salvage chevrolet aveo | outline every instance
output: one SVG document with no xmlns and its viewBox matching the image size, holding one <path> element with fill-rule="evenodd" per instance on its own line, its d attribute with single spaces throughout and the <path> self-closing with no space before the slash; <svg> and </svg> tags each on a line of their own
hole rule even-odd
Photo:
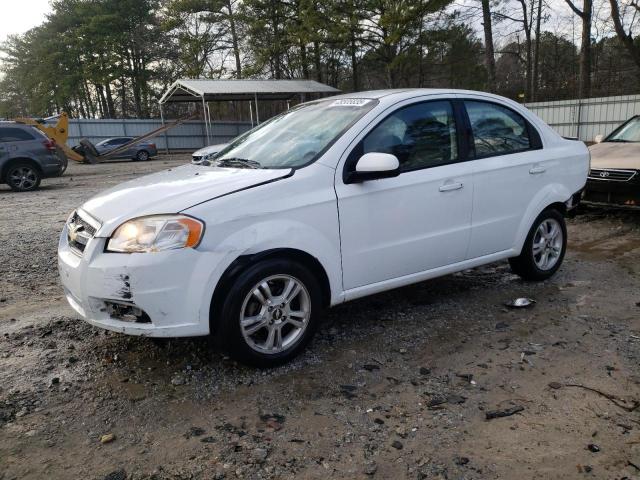
<svg viewBox="0 0 640 480">
<path fill-rule="evenodd" d="M 324 308 L 367 295 L 508 258 L 515 273 L 528 280 L 543 280 L 554 274 L 563 262 L 567 239 L 564 216 L 586 183 L 590 154 L 583 143 L 564 139 L 521 105 L 496 95 L 467 91 L 423 89 L 367 92 L 329 98 L 300 105 L 251 130 L 199 165 L 186 165 L 130 181 L 95 196 L 70 215 L 59 240 L 59 269 L 66 296 L 72 307 L 91 324 L 122 333 L 158 337 L 211 335 L 236 359 L 259 366 L 271 366 L 290 360 L 311 340 Z"/>
</svg>

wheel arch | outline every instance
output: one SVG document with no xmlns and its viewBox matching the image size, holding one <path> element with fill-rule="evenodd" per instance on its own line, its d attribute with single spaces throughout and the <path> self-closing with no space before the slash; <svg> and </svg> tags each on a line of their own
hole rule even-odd
<svg viewBox="0 0 640 480">
<path fill-rule="evenodd" d="M 43 171 L 41 165 L 35 160 L 29 157 L 16 157 L 8 160 L 2 167 L 0 171 L 0 182 L 5 182 L 7 173 L 10 168 L 17 163 L 24 162 L 29 164 L 37 170 L 42 177 Z"/>
<path fill-rule="evenodd" d="M 215 334 L 221 306 L 225 298 L 234 282 L 243 271 L 250 265 L 262 260 L 271 259 L 283 259 L 296 261 L 308 268 L 317 278 L 321 286 L 323 306 L 326 307 L 330 306 L 331 300 L 331 287 L 328 275 L 325 269 L 319 260 L 312 255 L 302 250 L 291 248 L 274 248 L 256 253 L 242 255 L 237 258 L 229 265 L 220 278 L 214 290 L 211 300 L 209 311 L 210 334 Z"/>
<path fill-rule="evenodd" d="M 572 193 L 565 186 L 558 184 L 553 184 L 539 193 L 530 204 L 520 224 L 516 238 L 515 253 L 519 255 L 522 249 L 532 225 L 536 218 L 544 211 L 552 208 L 557 210 L 564 216 L 567 212 L 567 207 L 566 202 L 572 197 Z"/>
</svg>

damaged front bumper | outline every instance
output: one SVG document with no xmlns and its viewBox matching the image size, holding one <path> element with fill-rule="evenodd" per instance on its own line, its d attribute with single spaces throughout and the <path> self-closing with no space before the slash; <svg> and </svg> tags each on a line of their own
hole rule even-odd
<svg viewBox="0 0 640 480">
<path fill-rule="evenodd" d="M 130 254 L 105 252 L 106 238 L 95 237 L 88 242 L 83 252 L 79 252 L 69 245 L 66 225 L 60 237 L 58 252 L 58 263 L 61 281 L 69 304 L 88 322 L 96 326 L 126 334 L 156 337 L 175 337 L 207 335 L 209 331 L 209 305 L 213 290 L 206 291 L 217 281 L 215 267 L 218 263 L 211 252 L 200 252 L 193 249 L 179 249 L 153 253 L 138 253 Z"/>
</svg>

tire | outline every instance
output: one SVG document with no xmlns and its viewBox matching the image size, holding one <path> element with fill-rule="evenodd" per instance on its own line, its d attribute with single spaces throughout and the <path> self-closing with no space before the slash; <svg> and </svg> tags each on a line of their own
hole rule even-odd
<svg viewBox="0 0 640 480">
<path fill-rule="evenodd" d="M 520 255 L 509 260 L 512 271 L 524 279 L 532 281 L 543 281 L 553 276 L 560 267 L 566 253 L 567 233 L 564 215 L 557 210 L 551 208 L 542 212 L 535 220 L 526 239 Z"/>
<path fill-rule="evenodd" d="M 17 161 L 10 165 L 6 172 L 5 181 L 13 191 L 24 192 L 37 190 L 41 181 L 41 175 L 40 171 L 33 163 L 26 161 Z"/>
<path fill-rule="evenodd" d="M 150 158 L 149 152 L 148 152 L 145 150 L 141 150 L 137 152 L 135 157 L 134 160 L 139 161 L 148 161 Z"/>
<path fill-rule="evenodd" d="M 320 284 L 308 268 L 299 263 L 277 258 L 262 260 L 244 270 L 233 282 L 220 308 L 215 331 L 216 343 L 233 358 L 243 363 L 262 368 L 270 368 L 287 362 L 299 354 L 308 344 L 316 331 L 323 308 Z M 290 287 L 289 303 L 278 297 L 286 297 L 285 290 Z M 279 338 L 282 346 L 277 346 Z"/>
</svg>

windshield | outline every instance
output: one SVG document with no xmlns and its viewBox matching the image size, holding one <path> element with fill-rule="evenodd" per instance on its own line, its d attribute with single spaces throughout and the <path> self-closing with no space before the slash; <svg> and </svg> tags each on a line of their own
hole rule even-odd
<svg viewBox="0 0 640 480">
<path fill-rule="evenodd" d="M 268 121 L 235 140 L 218 154 L 213 161 L 220 166 L 239 166 L 243 163 L 251 168 L 293 168 L 305 166 L 316 159 L 349 127 L 373 107 L 378 102 L 370 99 L 329 99 L 296 107 Z"/>
<path fill-rule="evenodd" d="M 611 134 L 606 140 L 608 142 L 640 142 L 640 116 L 639 116 L 632 119 L 625 124 L 624 124 Z"/>
</svg>

